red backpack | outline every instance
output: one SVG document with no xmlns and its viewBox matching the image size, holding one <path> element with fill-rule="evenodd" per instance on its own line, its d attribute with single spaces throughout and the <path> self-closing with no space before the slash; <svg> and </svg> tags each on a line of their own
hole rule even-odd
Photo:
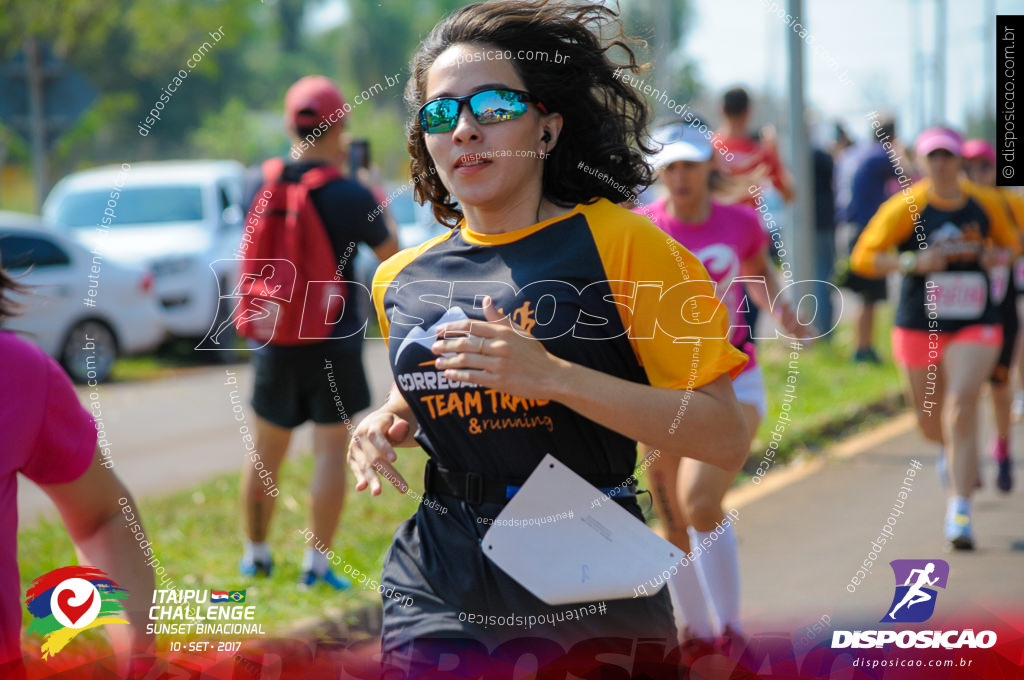
<svg viewBox="0 0 1024 680">
<path fill-rule="evenodd" d="M 238 302 L 233 317 L 238 334 L 265 344 L 282 345 L 308 344 L 328 338 L 334 323 L 343 309 L 347 284 L 336 272 L 336 256 L 320 216 L 309 193 L 342 175 L 331 165 L 321 165 L 306 171 L 298 182 L 283 180 L 284 160 L 276 158 L 266 161 L 262 167 L 264 182 L 246 220 L 254 228 L 247 248 L 245 238 L 240 250 L 244 255 L 235 292 Z"/>
</svg>

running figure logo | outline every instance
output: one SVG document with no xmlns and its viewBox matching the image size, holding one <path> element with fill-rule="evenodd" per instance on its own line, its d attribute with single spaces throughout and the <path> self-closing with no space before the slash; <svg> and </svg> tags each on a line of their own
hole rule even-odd
<svg viewBox="0 0 1024 680">
<path fill-rule="evenodd" d="M 895 593 L 887 613 L 880 622 L 899 622 L 903 623 L 924 622 L 933 615 L 937 593 L 936 588 L 946 588 L 949 570 L 948 563 L 940 559 L 922 560 L 907 560 L 890 561 L 896 581 Z"/>
</svg>

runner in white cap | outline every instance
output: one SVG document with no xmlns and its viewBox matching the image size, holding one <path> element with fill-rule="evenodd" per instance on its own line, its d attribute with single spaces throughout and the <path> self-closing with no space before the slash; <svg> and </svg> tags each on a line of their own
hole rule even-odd
<svg viewBox="0 0 1024 680">
<path fill-rule="evenodd" d="M 755 211 L 744 204 L 723 204 L 712 198 L 712 188 L 719 180 L 713 166 L 714 149 L 709 138 L 700 132 L 698 120 L 689 124 L 677 123 L 661 127 L 651 135 L 662 149 L 650 159 L 668 195 L 637 211 L 650 216 L 656 225 L 698 257 L 716 284 L 716 293 L 729 312 L 732 331 L 730 342 L 751 358 L 743 372 L 733 380 L 733 387 L 744 414 L 748 433 L 751 439 L 766 411 L 764 382 L 750 328 L 742 310 L 747 308 L 745 287 L 755 305 L 778 319 L 786 334 L 796 338 L 804 334 L 788 304 L 772 305 L 780 292 L 768 254 L 768 236 Z M 683 568 L 669 581 L 688 629 L 682 636 L 701 638 L 739 635 L 739 571 L 736 536 L 722 509 L 723 496 L 735 480 L 735 473 L 695 460 L 680 460 L 658 457 L 651 467 L 652 490 L 668 539 L 685 550 L 696 552 L 695 568 Z M 700 546 L 710 544 L 712 532 L 718 532 L 717 539 L 705 554 Z M 745 277 L 747 286 L 732 282 L 739 276 Z M 709 611 L 714 614 L 715 627 L 709 619 Z M 764 286 L 747 277 L 764 281 Z"/>
</svg>

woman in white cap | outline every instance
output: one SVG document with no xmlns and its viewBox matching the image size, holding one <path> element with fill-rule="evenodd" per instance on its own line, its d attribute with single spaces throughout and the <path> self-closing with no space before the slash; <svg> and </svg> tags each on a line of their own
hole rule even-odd
<svg viewBox="0 0 1024 680">
<path fill-rule="evenodd" d="M 1003 340 L 999 312 L 991 298 L 988 268 L 1009 264 L 1011 253 L 1020 254 L 1019 240 L 996 193 L 960 177 L 962 142 L 957 132 L 936 126 L 921 133 L 915 145 L 926 178 L 908 186 L 882 204 L 857 241 L 851 257 L 851 267 L 862 276 L 881 277 L 897 270 L 904 274 L 892 337 L 894 360 L 903 368 L 922 435 L 940 445 L 938 463 L 942 465 L 948 452 L 951 484 L 943 535 L 954 550 L 973 550 L 970 500 L 978 482 L 978 404 L 981 388 L 995 367 Z"/>
<path fill-rule="evenodd" d="M 749 325 L 743 314 L 745 287 L 735 277 L 760 277 L 765 283 L 745 286 L 754 305 L 775 316 L 787 336 L 798 337 L 805 335 L 789 305 L 778 300 L 780 288 L 768 256 L 768 236 L 755 210 L 743 204 L 726 204 L 713 199 L 713 188 L 721 183 L 713 167 L 715 150 L 696 119 L 688 124 L 679 123 L 661 127 L 652 136 L 662 147 L 650 160 L 668 194 L 642 210 L 656 225 L 699 258 L 716 284 L 716 293 L 730 314 L 731 344 L 749 356 L 749 363 L 732 384 L 745 418 L 748 435 L 752 439 L 766 410 L 764 383 Z M 669 541 L 695 555 L 694 569 L 684 568 L 669 582 L 687 626 L 682 637 L 707 639 L 720 635 L 729 638 L 739 634 L 739 572 L 736 537 L 722 507 L 723 496 L 737 476 L 733 472 L 697 461 L 658 457 L 651 469 L 652 491 Z M 719 533 L 712 549 L 701 555 L 701 545 L 708 545 L 713 531 Z M 710 622 L 709 611 L 714 614 L 715 626 Z"/>
</svg>

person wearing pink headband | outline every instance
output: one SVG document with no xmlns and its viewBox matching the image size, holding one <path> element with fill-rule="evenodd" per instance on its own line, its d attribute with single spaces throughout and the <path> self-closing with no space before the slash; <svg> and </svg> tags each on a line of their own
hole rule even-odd
<svg viewBox="0 0 1024 680">
<path fill-rule="evenodd" d="M 1011 415 L 1016 405 L 1018 412 L 1024 412 L 1024 392 L 1018 393 L 1019 404 L 1014 404 L 1011 399 L 1011 368 L 1014 361 L 1019 334 L 1018 295 L 1024 292 L 1024 260 L 1019 260 L 1010 272 L 1002 268 L 1000 280 L 1005 280 L 1005 288 L 1002 284 L 994 286 L 997 297 L 1001 294 L 1000 310 L 1003 326 L 1003 343 L 1001 352 L 990 380 L 991 391 L 996 427 L 996 435 L 992 447 L 992 456 L 997 465 L 996 487 L 1005 493 L 1012 490 L 1013 484 L 1010 448 Z M 972 139 L 963 144 L 963 166 L 968 179 L 977 184 L 996 189 L 1019 234 L 1024 227 L 1024 196 L 1007 188 L 996 187 L 996 151 L 988 141 L 981 139 Z M 1018 371 L 1024 384 L 1024 371 L 1017 356 Z"/>
<path fill-rule="evenodd" d="M 858 239 L 851 257 L 851 268 L 863 276 L 883 277 L 896 270 L 903 274 L 892 339 L 894 358 L 903 370 L 923 436 L 939 445 L 940 466 L 948 452 L 951 484 L 943 535 L 954 550 L 971 550 L 974 546 L 971 516 L 971 497 L 976 488 L 978 467 L 978 401 L 983 383 L 995 366 L 1003 340 L 999 309 L 992 297 L 988 271 L 1021 252 L 1021 243 L 996 193 L 960 177 L 963 142 L 957 133 L 941 126 L 926 130 L 917 138 L 916 151 L 926 178 L 913 184 L 906 172 L 897 172 L 902 189 L 883 203 Z"/>
</svg>

